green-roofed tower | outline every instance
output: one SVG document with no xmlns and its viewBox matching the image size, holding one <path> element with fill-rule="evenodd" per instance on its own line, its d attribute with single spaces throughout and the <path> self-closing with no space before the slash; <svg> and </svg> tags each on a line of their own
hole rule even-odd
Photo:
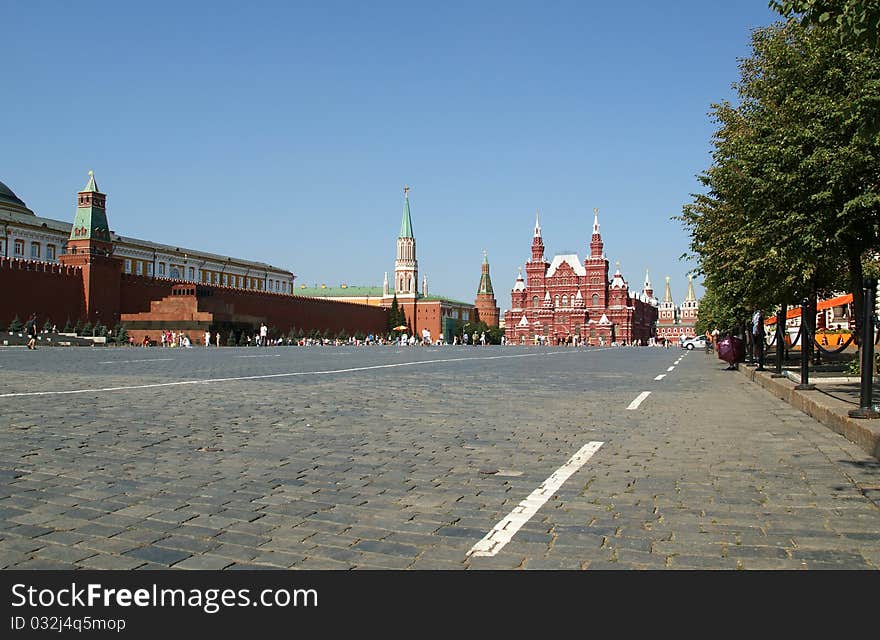
<svg viewBox="0 0 880 640">
<path fill-rule="evenodd" d="M 110 249 L 111 238 L 106 213 L 106 195 L 99 191 L 92 171 L 89 171 L 89 181 L 85 188 L 78 193 L 77 208 L 74 221 L 68 241 L 80 241 L 89 240 L 95 243 L 108 243 L 106 249 Z"/>
<path fill-rule="evenodd" d="M 77 207 L 65 253 L 58 257 L 60 263 L 81 269 L 83 282 L 83 315 L 91 322 L 101 322 L 107 325 L 115 324 L 119 319 L 122 261 L 114 256 L 114 246 L 109 229 L 106 212 L 106 195 L 99 191 L 93 172 L 89 170 L 89 180 L 85 188 L 77 194 Z"/>
<path fill-rule="evenodd" d="M 500 312 L 495 299 L 489 271 L 489 265 L 486 250 L 483 253 L 484 257 L 481 269 L 481 277 L 478 289 L 475 305 L 477 309 L 479 320 L 486 323 L 489 326 L 499 326 Z"/>
<path fill-rule="evenodd" d="M 405 186 L 404 190 L 405 202 L 399 237 L 397 241 L 397 255 L 395 263 L 395 274 L 394 291 L 399 298 L 418 298 L 418 266 L 416 256 L 415 238 L 413 234 L 411 216 L 408 195 L 409 187 Z"/>
</svg>

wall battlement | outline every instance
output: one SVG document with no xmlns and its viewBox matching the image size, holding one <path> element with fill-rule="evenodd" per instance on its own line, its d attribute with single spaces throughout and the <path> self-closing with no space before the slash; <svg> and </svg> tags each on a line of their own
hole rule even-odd
<svg viewBox="0 0 880 640">
<path fill-rule="evenodd" d="M 26 271 L 30 271 L 69 276 L 74 275 L 80 276 L 81 268 L 72 266 L 53 263 L 16 258 L 0 257 L 0 269 L 14 269 Z"/>
</svg>

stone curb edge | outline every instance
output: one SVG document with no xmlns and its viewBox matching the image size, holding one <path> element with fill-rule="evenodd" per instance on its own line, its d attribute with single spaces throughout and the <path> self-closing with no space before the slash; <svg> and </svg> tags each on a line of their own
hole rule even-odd
<svg viewBox="0 0 880 640">
<path fill-rule="evenodd" d="M 795 383 L 785 378 L 773 378 L 770 371 L 760 372 L 741 364 L 737 369 L 746 377 L 795 408 L 800 410 L 860 447 L 871 456 L 880 459 L 880 419 L 875 420 L 850 418 L 846 413 L 855 406 L 817 391 L 799 391 L 794 389 Z"/>
</svg>

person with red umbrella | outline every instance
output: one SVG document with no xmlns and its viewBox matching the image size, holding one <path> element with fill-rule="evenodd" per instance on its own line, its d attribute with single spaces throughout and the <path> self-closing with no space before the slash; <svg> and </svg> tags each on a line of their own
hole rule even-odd
<svg viewBox="0 0 880 640">
<path fill-rule="evenodd" d="M 726 370 L 736 370 L 738 362 L 743 362 L 745 358 L 745 347 L 744 340 L 735 336 L 730 332 L 717 343 L 717 350 L 718 358 L 728 363 Z"/>
</svg>

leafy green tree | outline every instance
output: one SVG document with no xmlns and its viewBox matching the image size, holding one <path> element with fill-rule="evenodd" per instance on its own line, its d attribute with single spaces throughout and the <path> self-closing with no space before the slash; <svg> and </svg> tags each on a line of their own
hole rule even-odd
<svg viewBox="0 0 880 640">
<path fill-rule="evenodd" d="M 395 292 L 392 302 L 388 317 L 388 329 L 396 335 L 400 333 L 399 331 L 394 331 L 394 327 L 395 327 L 407 324 L 404 311 L 400 308 Z"/>
<path fill-rule="evenodd" d="M 22 322 L 16 314 L 9 326 L 9 331 L 16 333 L 21 331 L 23 328 Z"/>
<path fill-rule="evenodd" d="M 74 332 L 74 327 L 71 322 L 70 318 L 68 317 L 66 322 L 62 330 L 63 333 L 70 333 Z"/>
<path fill-rule="evenodd" d="M 856 309 L 861 309 L 862 266 L 877 242 L 880 181 L 876 167 L 880 164 L 880 146 L 868 123 L 880 120 L 880 57 L 865 46 L 852 43 L 842 46 L 833 29 L 813 29 L 792 21 L 753 31 L 753 55 L 741 62 L 737 105 L 724 102 L 713 106 L 713 116 L 719 126 L 714 137 L 713 165 L 699 177 L 707 192 L 695 195 L 680 217 L 690 233 L 692 255 L 697 258 L 720 321 L 727 322 L 756 307 L 768 310 L 780 303 L 798 304 L 801 299 L 844 287 L 853 292 Z"/>
<path fill-rule="evenodd" d="M 238 346 L 247 346 L 247 336 L 246 331 L 242 331 L 239 335 L 238 344 Z"/>
<path fill-rule="evenodd" d="M 128 330 L 124 324 L 119 324 L 114 332 L 116 336 L 115 340 L 118 345 L 123 345 L 128 344 L 129 340 Z"/>
<path fill-rule="evenodd" d="M 87 336 L 92 335 L 92 326 L 90 321 L 88 321 L 81 327 L 79 335 L 83 336 Z"/>
<path fill-rule="evenodd" d="M 49 317 L 47 317 L 43 325 L 43 332 L 47 333 L 51 331 L 53 326 L 51 321 Z"/>
<path fill-rule="evenodd" d="M 801 25 L 811 25 L 835 30 L 844 42 L 864 43 L 875 49 L 880 49 L 880 3 L 875 0 L 770 0 L 768 6 L 787 18 L 800 18 Z"/>
<path fill-rule="evenodd" d="M 82 319 L 78 319 L 74 328 L 74 332 L 75 332 L 77 336 L 82 335 L 84 325 Z"/>
<path fill-rule="evenodd" d="M 234 330 L 230 330 L 226 344 L 227 344 L 227 346 L 233 347 L 237 345 L 238 344 Z"/>
</svg>

